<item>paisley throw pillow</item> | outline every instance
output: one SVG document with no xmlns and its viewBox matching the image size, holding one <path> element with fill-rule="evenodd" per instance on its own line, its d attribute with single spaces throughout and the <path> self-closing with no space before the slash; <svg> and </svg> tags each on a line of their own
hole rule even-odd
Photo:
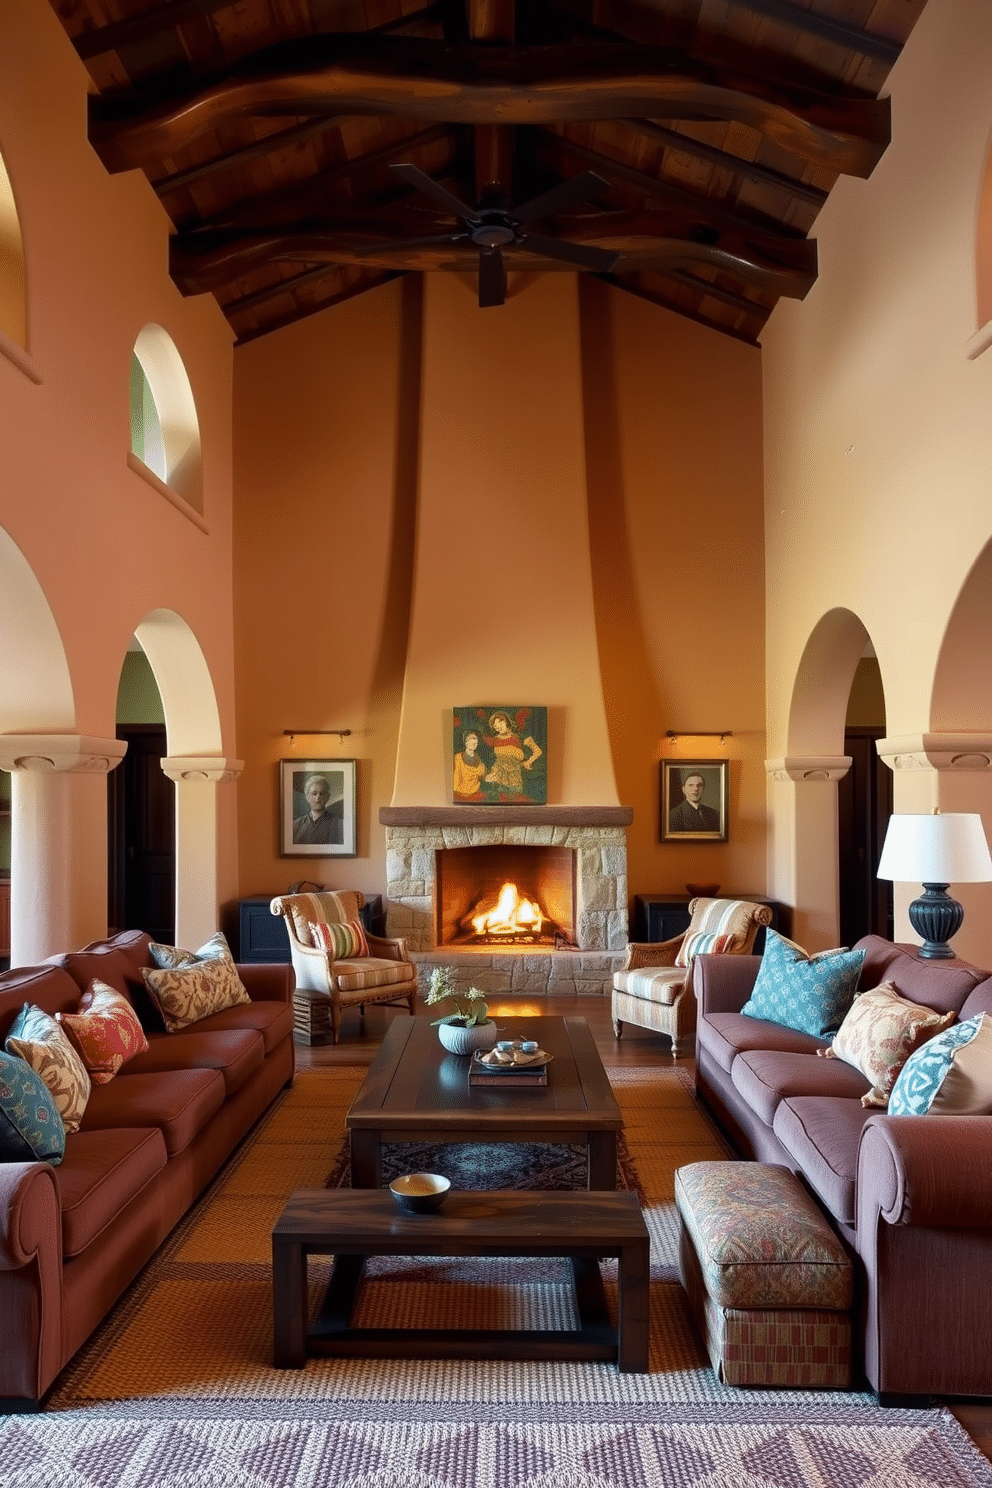
<svg viewBox="0 0 992 1488">
<path fill-rule="evenodd" d="M 855 994 L 865 955 L 863 950 L 833 950 L 809 956 L 802 948 L 768 928 L 765 949 L 750 998 L 741 1010 L 744 1015 L 768 1021 L 822 1038 L 829 1038 L 840 1026 Z"/>
<path fill-rule="evenodd" d="M 55 1018 L 36 1006 L 25 1004 L 10 1030 L 5 1045 L 7 1052 L 23 1059 L 39 1074 L 49 1090 L 67 1134 L 78 1130 L 91 1090 L 90 1078 L 83 1063 Z"/>
<path fill-rule="evenodd" d="M 955 1021 L 954 1011 L 943 1014 L 904 998 L 892 982 L 884 982 L 856 997 L 837 1034 L 831 1049 L 818 1051 L 828 1057 L 837 1057 L 861 1071 L 874 1087 L 862 1098 L 862 1106 L 886 1107 L 896 1078 L 911 1054 L 921 1045 Z"/>
<path fill-rule="evenodd" d="M 94 979 L 80 1001 L 80 1011 L 70 1014 L 59 1013 L 55 1016 L 83 1061 L 94 1084 L 107 1084 L 129 1058 L 148 1049 L 149 1045 L 136 1013 L 124 996 L 98 979 Z"/>
<path fill-rule="evenodd" d="M 0 1052 L 0 1162 L 21 1162 L 44 1161 L 57 1166 L 64 1156 L 66 1132 L 50 1091 L 40 1075 L 22 1058 Z"/>
</svg>

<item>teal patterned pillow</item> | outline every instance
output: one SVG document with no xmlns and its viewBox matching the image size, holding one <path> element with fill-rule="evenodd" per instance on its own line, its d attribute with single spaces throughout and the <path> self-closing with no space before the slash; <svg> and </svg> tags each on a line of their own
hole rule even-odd
<svg viewBox="0 0 992 1488">
<path fill-rule="evenodd" d="M 911 1055 L 898 1075 L 889 1098 L 888 1113 L 892 1115 L 959 1114 L 986 1114 L 992 1112 L 992 1020 L 984 1013 L 954 1024 L 926 1042 Z"/>
<path fill-rule="evenodd" d="M 63 1123 L 47 1085 L 29 1064 L 21 1058 L 0 1052 L 0 1162 L 22 1162 L 45 1161 L 55 1165 L 61 1162 L 64 1154 L 66 1134 Z"/>
<path fill-rule="evenodd" d="M 865 956 L 864 950 L 827 951 L 812 956 L 769 928 L 761 965 L 749 1000 L 741 1010 L 744 1015 L 776 1023 L 821 1038 L 830 1039 L 839 1027 L 854 998 Z"/>
</svg>

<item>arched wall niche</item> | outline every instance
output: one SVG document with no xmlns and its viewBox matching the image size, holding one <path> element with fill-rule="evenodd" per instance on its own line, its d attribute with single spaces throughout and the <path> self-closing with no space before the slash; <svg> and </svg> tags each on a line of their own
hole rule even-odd
<svg viewBox="0 0 992 1488">
<path fill-rule="evenodd" d="M 987 326 L 992 320 L 992 136 L 990 136 L 978 201 L 976 243 L 976 281 L 977 323 L 979 328 Z"/>
<path fill-rule="evenodd" d="M 203 492 L 200 430 L 192 388 L 180 354 L 168 332 L 160 325 L 150 323 L 142 329 L 135 342 L 133 350 L 150 387 L 161 432 L 165 471 L 162 480 L 198 513 L 203 513 Z M 131 388 L 132 420 L 135 413 L 133 388 Z"/>
<path fill-rule="evenodd" d="M 944 733 L 992 731 L 992 544 L 991 540 L 982 550 L 968 574 L 950 615 L 938 655 L 930 698 L 929 723 L 931 730 Z"/>
<path fill-rule="evenodd" d="M 870 637 L 863 623 L 852 611 L 837 607 L 824 615 L 814 628 L 808 640 L 798 667 L 791 701 L 788 731 L 788 752 L 790 756 L 843 755 L 845 722 L 852 683 L 860 659 L 870 644 Z"/>
<path fill-rule="evenodd" d="M 27 312 L 25 255 L 19 217 L 12 185 L 2 152 L 0 152 L 0 331 L 23 349 L 27 351 Z"/>
</svg>

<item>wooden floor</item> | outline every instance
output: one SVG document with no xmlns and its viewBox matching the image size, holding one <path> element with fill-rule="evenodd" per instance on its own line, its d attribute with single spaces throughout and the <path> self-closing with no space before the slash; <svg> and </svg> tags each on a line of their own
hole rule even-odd
<svg viewBox="0 0 992 1488">
<path fill-rule="evenodd" d="M 490 1004 L 490 1015 L 498 1022 L 500 1017 L 548 1014 L 586 1017 L 605 1067 L 673 1065 L 668 1038 L 627 1024 L 619 1040 L 612 1031 L 609 997 L 585 996 L 547 996 L 533 1002 L 516 998 Z M 340 1045 L 296 1046 L 297 1064 L 300 1068 L 333 1065 L 367 1065 L 374 1057 L 390 1019 L 407 1016 L 405 1009 L 370 1005 L 363 1020 L 355 1009 L 344 1012 Z M 992 1405 L 948 1402 L 951 1410 L 986 1457 L 992 1461 Z M 685 1056 L 676 1063 L 691 1072 L 694 1060 Z"/>
</svg>

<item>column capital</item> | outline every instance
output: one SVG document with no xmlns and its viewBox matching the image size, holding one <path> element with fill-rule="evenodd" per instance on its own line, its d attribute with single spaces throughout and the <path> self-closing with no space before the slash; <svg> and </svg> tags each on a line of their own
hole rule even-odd
<svg viewBox="0 0 992 1488">
<path fill-rule="evenodd" d="M 798 783 L 807 783 L 839 780 L 847 774 L 852 764 L 852 758 L 848 756 L 810 756 L 806 757 L 786 757 L 765 761 L 766 773 L 777 782 L 791 781 Z"/>
<path fill-rule="evenodd" d="M 992 769 L 992 733 L 949 733 L 923 733 L 878 739 L 876 746 L 879 757 L 894 771 L 927 770 L 944 771 L 984 771 Z"/>
<path fill-rule="evenodd" d="M 233 783 L 239 778 L 244 766 L 244 761 L 215 755 L 193 756 L 167 756 L 161 760 L 161 767 L 166 776 L 176 782 L 207 781 L 218 783 Z"/>
<path fill-rule="evenodd" d="M 0 734 L 0 769 L 10 772 L 27 771 L 38 773 L 66 772 L 75 773 L 106 774 L 120 764 L 128 746 L 125 740 L 72 734 L 32 733 L 28 734 Z"/>
</svg>

